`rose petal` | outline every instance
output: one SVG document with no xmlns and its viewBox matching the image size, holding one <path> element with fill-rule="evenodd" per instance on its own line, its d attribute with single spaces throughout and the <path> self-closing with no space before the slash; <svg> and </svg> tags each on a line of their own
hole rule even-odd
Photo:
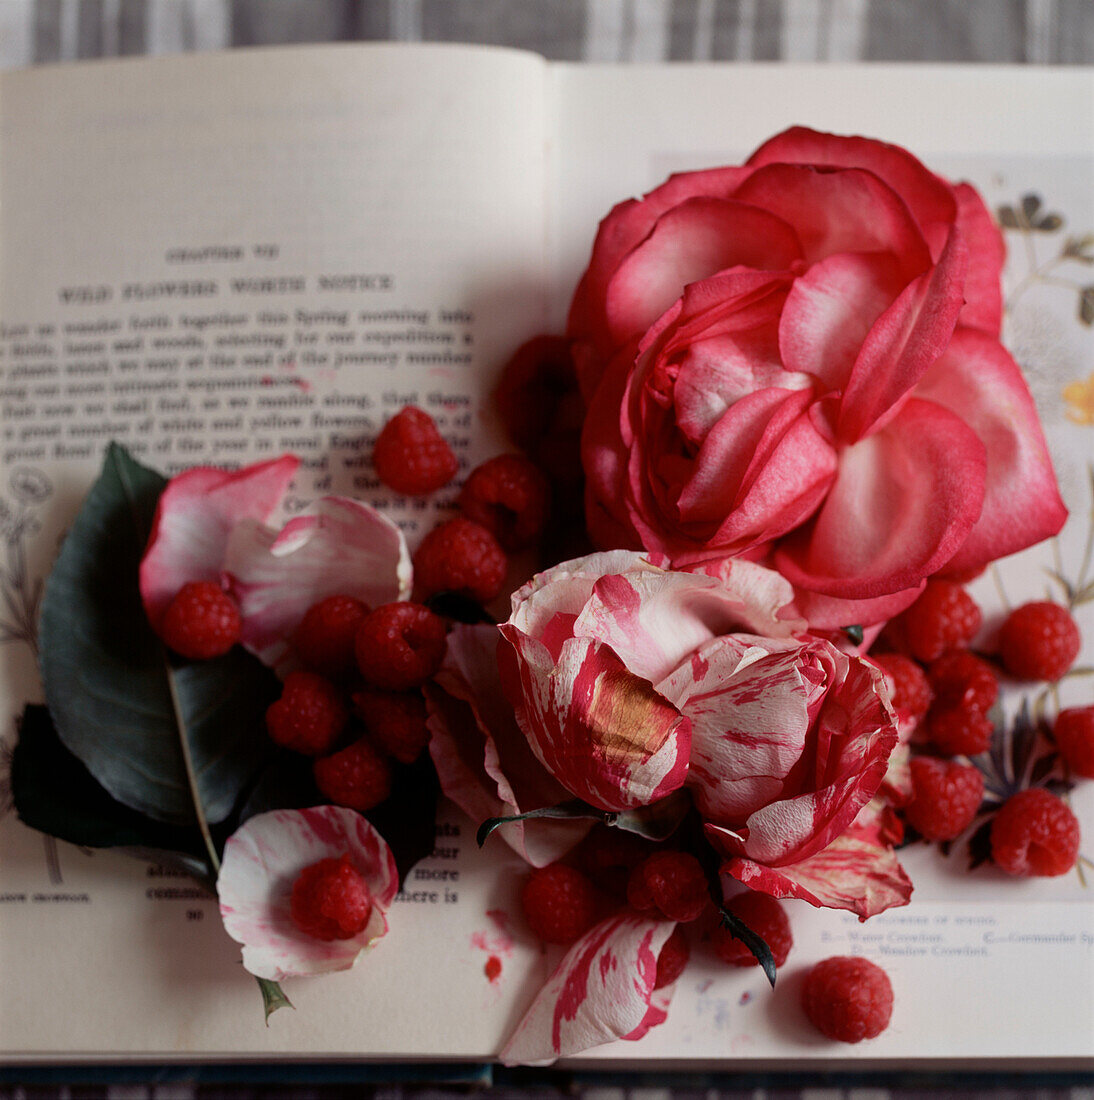
<svg viewBox="0 0 1094 1100">
<path fill-rule="evenodd" d="M 842 442 L 854 442 L 895 414 L 900 402 L 944 351 L 951 338 L 962 304 L 968 251 L 958 233 L 952 233 L 937 265 L 911 282 L 884 313 L 873 324 L 863 343 L 851 372 L 841 405 L 837 433 Z"/>
<path fill-rule="evenodd" d="M 766 209 L 792 225 L 800 238 L 806 261 L 811 264 L 835 253 L 886 252 L 898 257 L 901 280 L 906 282 L 930 267 L 931 257 L 922 233 L 902 199 L 873 173 L 853 168 L 817 172 L 811 165 L 771 164 L 757 168 L 739 187 L 734 198 Z"/>
<path fill-rule="evenodd" d="M 1059 532 L 1068 515 L 1060 495 L 1036 408 L 1021 372 L 1006 350 L 994 338 L 970 329 L 958 329 L 943 358 L 926 374 L 916 391 L 919 395 L 957 414 L 987 447 L 986 483 L 983 509 L 966 540 L 945 567 L 954 570 L 978 569 L 989 562 L 1032 545 Z"/>
<path fill-rule="evenodd" d="M 661 215 L 647 238 L 622 261 L 606 288 L 605 309 L 610 335 L 617 344 L 643 333 L 680 295 L 684 287 L 728 268 L 740 266 L 759 270 L 784 270 L 801 258 L 801 247 L 795 231 L 782 219 L 755 206 L 700 196 L 687 199 Z"/>
<path fill-rule="evenodd" d="M 659 952 L 677 925 L 624 913 L 598 923 L 571 947 L 552 976 L 541 990 L 499 1054 L 505 1066 L 546 1063 L 621 1038 L 640 1036 L 664 1016 L 665 1004 L 653 1004 L 657 1018 L 650 1017 Z M 662 990 L 661 1002 L 668 998 Z"/>
<path fill-rule="evenodd" d="M 690 744 L 690 727 L 687 719 L 646 680 L 632 674 L 610 648 L 591 639 L 568 638 L 556 660 L 545 646 L 508 623 L 499 628 L 513 650 L 498 649 L 502 680 L 519 723 L 541 763 L 572 794 L 604 810 L 619 811 L 655 802 L 682 786 L 686 777 Z"/>
<path fill-rule="evenodd" d="M 264 522 L 278 506 L 299 465 L 299 459 L 288 455 L 234 472 L 208 467 L 195 467 L 169 480 L 156 506 L 149 543 L 140 566 L 139 581 L 144 608 L 154 626 L 158 624 L 167 606 L 184 583 L 200 580 L 219 581 L 229 534 L 234 524 L 246 518 Z"/>
<path fill-rule="evenodd" d="M 1001 276 L 1006 257 L 1006 249 L 1002 232 L 977 191 L 967 183 L 957 183 L 953 189 L 957 204 L 956 225 L 968 247 L 969 264 L 965 282 L 965 303 L 959 318 L 960 325 L 981 330 L 997 338 L 1001 328 L 1003 311 Z"/>
<path fill-rule="evenodd" d="M 512 816 L 566 801 L 572 797 L 542 766 L 530 749 L 503 695 L 497 662 L 497 647 L 501 637 L 496 627 L 458 625 L 449 633 L 445 662 L 425 688 L 431 734 L 429 748 L 444 794 L 478 823 L 495 817 Z M 515 851 L 535 867 L 544 866 L 563 857 L 584 838 L 593 824 L 590 820 L 531 820 L 504 824 L 497 831 Z"/>
<path fill-rule="evenodd" d="M 372 607 L 408 597 L 411 584 L 410 556 L 401 531 L 390 519 L 367 505 L 349 498 L 327 497 L 316 503 L 310 513 L 293 518 L 279 533 L 253 521 L 239 522 L 231 532 L 224 558 L 224 570 L 243 617 L 243 644 L 268 665 L 276 666 L 289 658 L 292 634 L 310 606 L 329 595 L 352 595 Z"/>
<path fill-rule="evenodd" d="M 713 560 L 691 567 L 689 571 L 714 577 L 731 593 L 734 600 L 733 614 L 739 624 L 738 629 L 744 633 L 764 635 L 769 638 L 784 638 L 806 630 L 806 622 L 795 605 L 793 588 L 777 571 L 741 558 L 726 557 Z"/>
<path fill-rule="evenodd" d="M 842 451 L 838 476 L 815 520 L 783 540 L 775 554 L 776 567 L 797 587 L 847 599 L 872 599 L 909 589 L 950 560 L 967 536 L 979 514 L 983 499 L 986 462 L 983 443 L 960 418 L 935 403 L 911 398 L 883 429 Z"/>
<path fill-rule="evenodd" d="M 328 805 L 302 810 L 279 810 L 250 817 L 226 842 L 217 887 L 224 926 L 229 935 L 243 946 L 243 966 L 255 976 L 276 981 L 289 977 L 351 968 L 361 953 L 387 932 L 386 912 L 398 891 L 398 878 L 393 855 L 382 837 L 364 817 L 350 810 Z M 301 933 L 290 919 L 291 887 L 302 870 L 324 859 L 348 855 L 367 885 L 374 904 L 366 929 L 350 939 L 326 941 Z"/>
<path fill-rule="evenodd" d="M 863 823 L 856 822 L 820 852 L 798 862 L 772 867 L 734 855 L 723 864 L 721 871 L 754 889 L 774 896 L 799 898 L 815 906 L 850 910 L 863 920 L 887 909 L 908 904 L 914 886 L 890 846 L 881 841 L 877 825 L 868 821 L 870 815 L 866 812 Z M 714 826 L 708 826 L 707 835 L 717 848 L 723 848 L 726 840 L 732 845 L 736 840 Z"/>
<path fill-rule="evenodd" d="M 864 168 L 880 178 L 906 203 L 917 222 L 928 230 L 932 223 L 950 224 L 955 216 L 954 198 L 948 185 L 930 171 L 905 148 L 867 138 L 829 134 L 802 127 L 793 127 L 764 142 L 749 159 L 748 165 L 758 167 L 766 164 L 785 162 L 843 168 Z"/>
<path fill-rule="evenodd" d="M 843 391 L 865 338 L 876 321 L 892 304 L 903 288 L 896 259 L 888 253 L 840 253 L 825 258 L 811 267 L 795 281 L 786 302 L 779 327 L 779 346 L 783 362 L 788 370 L 804 372 L 816 377 L 828 391 Z"/>
</svg>

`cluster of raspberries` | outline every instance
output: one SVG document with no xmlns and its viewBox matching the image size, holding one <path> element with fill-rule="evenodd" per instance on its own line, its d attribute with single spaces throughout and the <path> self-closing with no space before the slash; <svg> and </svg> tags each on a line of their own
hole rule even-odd
<svg viewBox="0 0 1094 1100">
<path fill-rule="evenodd" d="M 267 709 L 267 729 L 274 743 L 310 759 L 316 786 L 329 803 L 365 812 L 384 802 L 391 792 L 394 765 L 413 763 L 429 741 L 421 686 L 437 671 L 445 655 L 448 622 L 426 604 L 441 593 L 486 604 L 501 592 L 507 579 L 510 553 L 534 545 L 544 533 L 550 510 L 550 488 L 544 475 L 526 456 L 502 453 L 472 470 L 458 494 L 458 514 L 428 530 L 414 555 L 415 599 L 370 608 L 352 595 L 334 594 L 309 607 L 292 638 L 297 667 L 285 677 L 280 698 Z M 372 459 L 381 482 L 401 493 L 418 496 L 441 490 L 458 472 L 458 460 L 429 415 L 409 405 L 388 421 L 377 438 Z M 185 584 L 166 610 L 160 632 L 167 645 L 183 657 L 201 660 L 221 656 L 240 640 L 241 618 L 232 597 L 212 581 Z"/>
<path fill-rule="evenodd" d="M 985 791 L 984 773 L 967 759 L 990 750 L 995 726 L 988 714 L 997 699 L 1000 675 L 1018 681 L 1055 683 L 1071 669 L 1082 646 L 1078 627 L 1066 607 L 1047 601 L 1030 602 L 1009 612 L 999 629 L 997 649 L 990 658 L 969 648 L 983 625 L 980 608 L 960 583 L 931 579 L 915 603 L 889 623 L 879 640 L 882 651 L 870 655 L 886 674 L 898 716 L 913 726 L 912 797 L 901 809 L 906 822 L 928 841 L 953 841 L 968 828 L 981 810 Z M 1012 875 L 1060 875 L 1072 869 L 1079 855 L 1079 822 L 1065 801 L 1042 786 L 1015 792 L 993 816 L 990 835 L 992 860 Z M 1052 733 L 1061 762 L 1071 776 L 1094 777 L 1094 706 L 1066 709 L 1057 714 Z"/>
</svg>

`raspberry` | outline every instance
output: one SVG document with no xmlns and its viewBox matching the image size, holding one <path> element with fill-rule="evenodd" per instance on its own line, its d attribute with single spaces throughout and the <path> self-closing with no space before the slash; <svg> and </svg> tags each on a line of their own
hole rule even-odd
<svg viewBox="0 0 1094 1100">
<path fill-rule="evenodd" d="M 725 905 L 726 909 L 741 920 L 748 928 L 763 939 L 771 951 L 776 966 L 783 966 L 794 943 L 789 921 L 782 905 L 772 896 L 754 890 L 733 896 Z M 736 937 L 728 926 L 720 923 L 711 932 L 711 944 L 716 954 L 727 964 L 740 967 L 758 965 L 758 961 L 743 941 Z"/>
<path fill-rule="evenodd" d="M 927 669 L 926 676 L 934 695 L 935 705 L 941 707 L 964 705 L 985 713 L 994 705 L 998 694 L 998 681 L 995 671 L 989 663 L 966 649 L 958 649 L 950 652 L 932 662 Z"/>
<path fill-rule="evenodd" d="M 1078 654 L 1081 646 L 1080 632 L 1070 613 L 1062 606 L 1046 601 L 1027 603 L 1011 612 L 1002 625 L 999 637 L 1000 655 L 1006 671 L 1016 679 L 1056 681 L 1068 671 Z"/>
<path fill-rule="evenodd" d="M 546 478 L 530 460 L 521 455 L 503 454 L 484 462 L 472 471 L 459 494 L 458 505 L 465 516 L 489 530 L 505 550 L 514 551 L 534 544 L 543 533 L 548 520 L 550 491 Z"/>
<path fill-rule="evenodd" d="M 843 1042 L 854 1043 L 875 1037 L 885 1030 L 890 1021 L 894 994 L 886 971 L 864 957 L 834 956 L 817 963 L 807 976 L 802 988 L 802 1006 L 810 1022 L 827 1037 Z"/>
<path fill-rule="evenodd" d="M 454 477 L 458 469 L 458 460 L 429 415 L 415 406 L 408 405 L 386 423 L 375 442 L 373 460 L 377 475 L 382 483 L 400 493 L 411 495 L 424 495 L 440 489 Z"/>
<path fill-rule="evenodd" d="M 980 628 L 982 618 L 980 609 L 963 587 L 951 581 L 930 579 L 916 601 L 900 616 L 906 642 L 913 657 L 924 662 L 933 661 L 952 649 L 967 646 Z"/>
<path fill-rule="evenodd" d="M 634 868 L 628 881 L 627 900 L 633 908 L 644 911 L 657 910 L 668 919 L 683 922 L 695 920 L 704 912 L 710 903 L 709 888 L 705 874 L 698 860 L 690 854 L 677 851 L 663 850 L 654 852 Z"/>
<path fill-rule="evenodd" d="M 1053 733 L 1057 746 L 1071 773 L 1087 778 L 1094 778 L 1094 705 L 1076 708 L 1070 708 L 1060 712 L 1055 721 Z"/>
<path fill-rule="evenodd" d="M 385 758 L 363 737 L 332 755 L 315 760 L 313 767 L 315 782 L 323 796 L 335 805 L 346 807 L 364 813 L 385 801 L 390 794 L 392 779 L 390 766 Z"/>
<path fill-rule="evenodd" d="M 1080 841 L 1080 825 L 1073 812 L 1060 798 L 1043 788 L 1032 788 L 1020 791 L 1005 802 L 992 823 L 990 838 L 993 861 L 1010 875 L 1051 877 L 1067 873 L 1077 861 Z"/>
<path fill-rule="evenodd" d="M 224 655 L 240 640 L 242 623 L 239 610 L 233 599 L 212 581 L 199 581 L 184 584 L 167 607 L 160 625 L 160 635 L 169 648 L 185 658 L 203 660 Z"/>
<path fill-rule="evenodd" d="M 428 743 L 430 736 L 427 726 L 427 712 L 424 700 L 419 693 L 367 690 L 353 694 L 352 700 L 355 711 L 364 722 L 375 744 L 395 759 L 405 764 L 413 763 Z"/>
<path fill-rule="evenodd" d="M 484 527 L 464 517 L 455 517 L 436 526 L 423 539 L 413 559 L 415 582 L 424 598 L 442 592 L 458 593 L 480 602 L 488 602 L 500 592 L 504 583 L 508 565 L 507 558 L 492 534 Z"/>
<path fill-rule="evenodd" d="M 690 958 L 690 947 L 682 928 L 677 926 L 664 944 L 658 957 L 654 989 L 661 989 L 675 982 L 683 972 Z"/>
<path fill-rule="evenodd" d="M 994 730 L 992 722 L 984 713 L 974 707 L 960 705 L 940 708 L 932 707 L 927 716 L 926 723 L 927 736 L 939 751 L 946 755 L 976 755 L 986 751 L 990 746 Z"/>
<path fill-rule="evenodd" d="M 317 756 L 327 752 L 341 733 L 348 719 L 347 711 L 337 688 L 326 678 L 314 673 L 299 670 L 289 673 L 284 682 L 281 697 L 267 709 L 266 718 L 268 732 L 275 743 L 283 747 L 306 755 Z"/>
<path fill-rule="evenodd" d="M 914 794 L 904 811 L 908 822 L 928 841 L 943 841 L 955 839 L 972 821 L 982 801 L 984 792 L 984 777 L 975 766 L 927 757 L 915 757 L 910 764 Z"/>
<path fill-rule="evenodd" d="M 423 605 L 406 601 L 401 601 L 374 608 L 359 625 L 355 639 L 355 652 L 358 665 L 368 684 L 393 691 L 404 691 L 421 685 L 435 673 L 443 660 L 446 647 L 446 628 L 443 620 Z"/>
<path fill-rule="evenodd" d="M 346 855 L 340 859 L 330 858 L 324 859 L 304 869 L 295 880 L 291 893 L 290 912 L 293 923 L 303 933 L 326 941 L 352 938 L 364 930 L 371 916 L 372 901 L 366 882 Z"/>
<path fill-rule="evenodd" d="M 367 606 L 360 600 L 348 595 L 331 595 L 312 605 L 304 615 L 293 636 L 293 643 L 296 654 L 305 666 L 334 680 L 340 680 L 356 668 L 354 652 L 354 638 L 358 626 L 368 612 Z"/>
<path fill-rule="evenodd" d="M 579 484 L 583 474 L 580 457 L 580 437 L 584 411 L 568 340 L 563 337 L 545 335 L 533 338 L 518 348 L 504 368 L 495 398 L 500 415 L 514 443 L 529 454 L 553 480 L 570 485 Z"/>
<path fill-rule="evenodd" d="M 560 862 L 532 871 L 521 892 L 521 904 L 527 923 L 535 935 L 544 942 L 555 944 L 569 944 L 581 937 L 595 922 L 599 914 L 599 899 L 593 883 L 581 872 Z"/>
<path fill-rule="evenodd" d="M 896 711 L 913 719 L 921 719 L 926 713 L 932 698 L 931 689 L 926 676 L 921 667 L 907 656 L 899 653 L 872 654 L 872 660 L 881 668 L 892 687 L 892 703 Z"/>
</svg>

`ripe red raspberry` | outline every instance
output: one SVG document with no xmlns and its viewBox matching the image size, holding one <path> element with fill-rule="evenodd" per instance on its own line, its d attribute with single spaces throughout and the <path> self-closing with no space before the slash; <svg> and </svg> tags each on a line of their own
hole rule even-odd
<svg viewBox="0 0 1094 1100">
<path fill-rule="evenodd" d="M 344 749 L 313 761 L 313 773 L 316 784 L 322 794 L 332 804 L 349 808 L 364 813 L 385 801 L 391 793 L 392 778 L 390 764 L 369 742 L 367 738 L 360 738 Z"/>
<path fill-rule="evenodd" d="M 741 920 L 750 930 L 762 938 L 770 949 L 777 968 L 785 963 L 793 944 L 793 939 L 789 920 L 782 905 L 772 896 L 754 890 L 733 896 L 725 905 L 726 909 Z M 727 964 L 740 967 L 758 965 L 758 961 L 743 941 L 736 937 L 729 927 L 720 923 L 711 932 L 711 944 L 716 954 Z"/>
<path fill-rule="evenodd" d="M 990 837 L 993 861 L 1010 875 L 1051 877 L 1064 874 L 1073 867 L 1078 857 L 1080 841 L 1080 825 L 1073 812 L 1060 798 L 1043 788 L 1032 788 L 1020 791 L 1005 802 L 993 820 Z"/>
<path fill-rule="evenodd" d="M 955 839 L 972 821 L 982 801 L 984 792 L 984 779 L 980 770 L 971 765 L 921 756 L 913 758 L 910 765 L 913 785 L 913 797 L 904 810 L 908 822 L 928 841 L 943 841 Z"/>
<path fill-rule="evenodd" d="M 383 484 L 403 494 L 424 495 L 440 489 L 454 477 L 458 469 L 458 461 L 430 415 L 413 405 L 408 405 L 386 423 L 377 438 L 373 453 L 373 461 L 377 475 Z"/>
<path fill-rule="evenodd" d="M 513 551 L 533 545 L 544 532 L 549 515 L 550 491 L 546 478 L 528 458 L 515 454 L 502 454 L 486 461 L 472 471 L 461 490 L 458 500 L 459 507 L 465 516 L 489 530 L 503 549 Z"/>
<path fill-rule="evenodd" d="M 980 628 L 982 618 L 980 608 L 962 586 L 951 581 L 930 579 L 917 599 L 900 617 L 906 642 L 913 657 L 924 662 L 933 661 L 952 649 L 967 646 Z"/>
<path fill-rule="evenodd" d="M 1088 778 L 1094 778 L 1094 705 L 1067 709 L 1059 712 L 1054 725 L 1053 733 L 1058 749 L 1072 774 Z"/>
<path fill-rule="evenodd" d="M 413 558 L 415 584 L 424 598 L 442 592 L 457 593 L 485 603 L 498 595 L 504 585 L 508 564 L 506 556 L 491 533 L 479 524 L 464 517 L 455 517 L 436 526 L 425 536 Z"/>
<path fill-rule="evenodd" d="M 668 919 L 685 923 L 697 919 L 710 905 L 709 885 L 701 865 L 695 857 L 687 853 L 669 850 L 660 850 L 653 853 L 634 868 L 628 881 L 627 900 L 633 908 L 644 911 L 657 910 Z"/>
<path fill-rule="evenodd" d="M 315 673 L 299 670 L 289 673 L 283 684 L 281 697 L 267 709 L 266 719 L 268 732 L 275 743 L 283 747 L 306 755 L 317 756 L 328 752 L 346 725 L 348 714 L 339 691 L 329 680 Z"/>
<path fill-rule="evenodd" d="M 295 880 L 291 893 L 290 912 L 293 923 L 303 933 L 326 941 L 353 938 L 366 928 L 372 911 L 372 900 L 366 882 L 347 857 L 324 859 L 304 869 Z"/>
<path fill-rule="evenodd" d="M 881 668 L 892 687 L 892 704 L 898 713 L 915 720 L 921 719 L 926 713 L 933 696 L 926 675 L 920 665 L 904 654 L 896 653 L 883 653 L 871 656 L 872 660 Z"/>
<path fill-rule="evenodd" d="M 658 957 L 654 989 L 660 989 L 672 984 L 678 979 L 685 969 L 690 957 L 690 947 L 682 926 L 677 926 L 665 942 Z"/>
<path fill-rule="evenodd" d="M 538 336 L 520 346 L 505 366 L 495 396 L 500 415 L 514 443 L 529 454 L 554 482 L 572 486 L 579 485 L 583 475 L 580 454 L 580 437 L 584 411 L 568 339 L 556 336 Z"/>
<path fill-rule="evenodd" d="M 381 749 L 402 763 L 409 764 L 414 762 L 428 743 L 430 735 L 427 725 L 427 712 L 425 702 L 420 694 L 411 692 L 388 692 L 376 690 L 368 690 L 354 693 L 352 701 L 355 712 L 364 722 L 374 743 Z"/>
<path fill-rule="evenodd" d="M 1074 620 L 1065 607 L 1046 601 L 1039 601 L 1023 605 L 1010 613 L 1001 627 L 999 638 L 1000 656 L 1006 671 L 1016 679 L 1056 681 L 1070 669 L 1081 648 L 1081 635 Z"/>
<path fill-rule="evenodd" d="M 802 1006 L 810 1022 L 828 1038 L 844 1042 L 854 1043 L 875 1037 L 885 1030 L 890 1021 L 893 1004 L 893 991 L 888 975 L 878 966 L 865 958 L 848 956 L 835 956 L 817 963 L 807 976 L 802 988 Z"/>
<path fill-rule="evenodd" d="M 940 752 L 946 755 L 976 755 L 986 751 L 990 746 L 994 730 L 991 720 L 977 708 L 963 705 L 948 707 L 932 707 L 927 716 L 925 725 L 928 738 Z"/>
<path fill-rule="evenodd" d="M 565 864 L 555 863 L 534 871 L 524 884 L 521 894 L 521 903 L 525 918 L 533 933 L 545 943 L 570 944 L 584 934 L 598 919 L 600 907 L 597 892 L 592 882 L 581 872 Z"/>
<path fill-rule="evenodd" d="M 359 625 L 355 639 L 355 652 L 358 665 L 366 681 L 373 686 L 394 691 L 403 691 L 420 686 L 436 672 L 442 662 L 446 647 L 446 628 L 443 620 L 423 605 L 407 601 L 400 601 L 374 608 Z"/>
<path fill-rule="evenodd" d="M 599 888 L 622 903 L 626 902 L 627 886 L 631 870 L 653 851 L 652 842 L 637 834 L 620 828 L 596 824 L 578 850 L 581 868 L 597 883 Z"/>
<path fill-rule="evenodd" d="M 160 634 L 167 646 L 181 656 L 197 661 L 225 655 L 240 639 L 242 623 L 239 610 L 232 598 L 211 580 L 185 583 L 167 607 L 160 625 Z"/>
<path fill-rule="evenodd" d="M 998 681 L 995 671 L 989 663 L 966 649 L 956 649 L 930 663 L 926 674 L 930 687 L 933 692 L 935 705 L 939 707 L 968 706 L 985 713 L 994 705 L 998 694 Z"/>
<path fill-rule="evenodd" d="M 298 657 L 307 668 L 335 680 L 340 680 L 355 669 L 354 641 L 357 628 L 368 612 L 367 606 L 360 600 L 352 596 L 339 594 L 329 596 L 312 605 L 304 615 L 293 636 L 293 646 Z"/>
</svg>

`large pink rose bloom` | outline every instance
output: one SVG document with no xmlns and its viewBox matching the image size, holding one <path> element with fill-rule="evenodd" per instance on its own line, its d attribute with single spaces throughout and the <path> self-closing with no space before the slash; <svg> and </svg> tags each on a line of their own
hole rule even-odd
<svg viewBox="0 0 1094 1100">
<path fill-rule="evenodd" d="M 530 746 L 543 767 L 570 793 L 606 811 L 634 810 L 687 787 L 716 847 L 726 856 L 725 872 L 768 892 L 853 911 L 864 917 L 909 899 L 910 884 L 890 851 L 859 816 L 881 786 L 898 732 L 880 670 L 818 638 L 799 632 L 803 624 L 788 614 L 794 592 L 779 574 L 748 561 L 729 561 L 719 577 L 661 570 L 634 552 L 616 551 L 565 563 L 538 576 L 513 596 L 513 615 L 499 628 L 505 641 L 498 653 L 504 688 Z"/>
<path fill-rule="evenodd" d="M 603 221 L 570 311 L 569 335 L 588 412 L 583 439 L 589 529 L 600 546 L 646 547 L 683 568 L 734 554 L 768 560 L 795 585 L 800 608 L 817 629 L 879 622 L 911 603 L 927 575 L 972 570 L 1056 533 L 1066 518 L 1034 405 L 1020 371 L 1000 342 L 1002 239 L 979 195 L 967 184 L 951 185 L 894 145 L 794 128 L 768 141 L 742 166 L 676 175 L 642 199 L 620 203 Z"/>
</svg>

